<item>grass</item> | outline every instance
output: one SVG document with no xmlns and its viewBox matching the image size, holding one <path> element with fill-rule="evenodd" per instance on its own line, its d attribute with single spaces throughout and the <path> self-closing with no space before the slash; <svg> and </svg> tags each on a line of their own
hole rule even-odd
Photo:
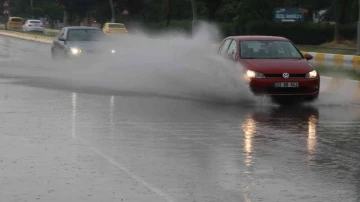
<svg viewBox="0 0 360 202">
<path fill-rule="evenodd" d="M 335 54 L 353 55 L 356 55 L 356 51 L 355 49 L 351 49 L 335 48 L 326 47 L 318 46 L 306 46 L 298 45 L 298 47 L 301 51 L 310 52 L 328 53 Z"/>
<path fill-rule="evenodd" d="M 54 37 L 58 34 L 57 33 L 51 32 L 47 32 L 45 31 L 44 33 L 40 32 L 26 32 L 19 30 L 10 30 L 8 31 L 12 31 L 16 32 L 29 34 L 33 35 L 46 36 L 50 37 Z"/>
<path fill-rule="evenodd" d="M 355 72 L 354 70 L 346 70 L 334 67 L 319 66 L 315 66 L 316 70 L 318 70 L 321 76 L 326 76 L 341 79 L 347 79 L 356 80 L 360 80 L 360 74 Z"/>
<path fill-rule="evenodd" d="M 25 32 L 21 30 L 8 30 L 11 31 L 17 32 L 30 34 L 35 35 L 45 36 L 54 37 L 57 35 L 57 32 L 52 32 L 54 31 L 47 32 L 45 28 L 45 32 L 44 33 L 38 32 Z M 0 25 L 0 29 L 4 30 L 5 29 L 5 25 L 1 24 Z"/>
</svg>

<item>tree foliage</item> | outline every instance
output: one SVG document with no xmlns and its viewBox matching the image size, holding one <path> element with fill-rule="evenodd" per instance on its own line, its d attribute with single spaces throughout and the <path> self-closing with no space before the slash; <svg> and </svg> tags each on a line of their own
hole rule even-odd
<svg viewBox="0 0 360 202">
<path fill-rule="evenodd" d="M 267 22 L 271 22 L 273 18 L 273 10 L 277 7 L 302 7 L 309 11 L 305 16 L 305 22 L 312 22 L 313 14 L 320 10 L 326 10 L 326 19 L 330 21 L 336 21 L 339 25 L 352 24 L 358 20 L 358 0 L 193 0 L 196 1 L 197 13 L 199 19 L 214 21 L 221 25 L 228 30 L 227 33 L 241 33 L 245 26 L 250 23 L 260 21 Z M 116 15 L 116 20 L 122 22 L 127 19 L 129 23 L 134 21 L 141 22 L 147 25 L 154 25 L 162 27 L 171 27 L 171 22 L 176 20 L 187 21 L 187 23 L 177 23 L 177 26 L 182 26 L 187 28 L 191 25 L 192 15 L 192 9 L 191 0 L 114 0 Z M 91 12 L 93 17 L 99 22 L 103 23 L 111 19 L 111 13 L 109 0 L 33 0 L 35 5 L 31 9 L 28 0 L 12 0 L 12 13 L 21 16 L 46 16 L 52 19 L 61 19 L 63 8 L 68 12 L 70 21 L 80 20 L 85 17 Z M 126 8 L 130 13 L 129 17 L 123 16 L 122 12 Z M 336 29 L 334 35 L 339 39 L 340 37 L 338 29 Z"/>
<path fill-rule="evenodd" d="M 197 5 L 197 11 L 199 18 L 213 21 L 232 22 L 243 22 L 263 20 L 266 21 L 271 21 L 273 17 L 273 9 L 276 7 L 302 7 L 308 9 L 309 13 L 305 16 L 308 21 L 312 18 L 312 13 L 321 9 L 328 9 L 327 16 L 331 21 L 335 19 L 333 2 L 330 0 L 195 0 Z M 192 19 L 191 0 L 113 0 L 116 6 L 117 17 L 122 19 L 121 12 L 125 7 L 131 12 L 130 17 L 145 22 L 154 22 L 169 21 L 169 19 L 181 20 Z M 88 11 L 96 11 L 98 17 L 103 16 L 101 20 L 108 20 L 111 18 L 109 10 L 110 9 L 109 0 L 34 0 L 34 8 L 30 9 L 29 1 L 25 0 L 12 1 L 12 9 L 13 13 L 27 15 L 33 14 L 36 15 L 46 15 L 51 16 L 53 11 L 58 14 L 52 17 L 58 18 L 59 11 L 63 8 L 71 15 L 76 15 L 80 17 L 85 17 Z M 356 21 L 358 17 L 358 0 L 339 0 L 337 12 L 339 15 L 339 22 L 342 24 L 350 23 Z"/>
</svg>

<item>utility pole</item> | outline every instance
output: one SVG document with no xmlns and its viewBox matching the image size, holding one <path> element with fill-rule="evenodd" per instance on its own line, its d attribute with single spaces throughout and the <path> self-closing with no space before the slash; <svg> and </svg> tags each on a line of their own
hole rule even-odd
<svg viewBox="0 0 360 202">
<path fill-rule="evenodd" d="M 192 31 L 193 35 L 195 34 L 195 30 L 197 22 L 197 11 L 196 4 L 196 0 L 191 0 L 192 8 L 193 16 L 192 27 Z"/>
<path fill-rule="evenodd" d="M 4 10 L 3 13 L 5 16 L 5 30 L 6 30 L 8 29 L 7 24 L 9 20 L 10 13 L 10 9 L 9 0 L 6 0 L 3 5 Z"/>
<path fill-rule="evenodd" d="M 33 11 L 34 6 L 33 5 L 33 0 L 30 0 L 30 4 L 31 12 L 32 13 L 31 17 L 34 18 Z"/>
<path fill-rule="evenodd" d="M 63 25 L 65 28 L 68 24 L 68 22 L 67 11 L 64 11 L 63 21 Z"/>
<path fill-rule="evenodd" d="M 358 13 L 359 17 L 357 25 L 357 54 L 360 54 L 360 0 L 358 0 Z"/>
<path fill-rule="evenodd" d="M 111 21 L 113 23 L 115 23 L 115 10 L 113 0 L 109 0 L 110 5 L 112 14 Z"/>
</svg>

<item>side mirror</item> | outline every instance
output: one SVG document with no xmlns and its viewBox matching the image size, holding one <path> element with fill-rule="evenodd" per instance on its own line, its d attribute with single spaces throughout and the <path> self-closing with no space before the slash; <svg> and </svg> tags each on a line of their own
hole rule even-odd
<svg viewBox="0 0 360 202">
<path fill-rule="evenodd" d="M 305 54 L 304 55 L 305 59 L 308 60 L 312 60 L 313 58 L 313 56 L 307 53 Z"/>
<path fill-rule="evenodd" d="M 64 37 L 59 37 L 58 40 L 60 41 L 64 41 L 65 42 L 66 41 Z"/>
</svg>

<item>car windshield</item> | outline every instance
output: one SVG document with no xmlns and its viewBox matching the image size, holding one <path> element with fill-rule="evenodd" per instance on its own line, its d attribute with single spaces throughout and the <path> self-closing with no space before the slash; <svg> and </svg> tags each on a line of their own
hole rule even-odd
<svg viewBox="0 0 360 202">
<path fill-rule="evenodd" d="M 241 50 L 240 57 L 244 59 L 300 59 L 303 57 L 302 56 L 298 50 L 297 50 L 293 44 L 287 41 L 241 41 L 240 44 Z"/>
<path fill-rule="evenodd" d="M 41 21 L 40 21 L 33 20 L 29 21 L 29 23 L 32 23 L 36 24 L 37 23 L 41 23 Z"/>
<path fill-rule="evenodd" d="M 106 39 L 104 34 L 101 30 L 95 29 L 70 29 L 68 32 L 67 40 L 70 41 L 97 41 Z"/>
<path fill-rule="evenodd" d="M 23 20 L 20 18 L 12 18 L 11 21 L 14 22 L 21 22 Z"/>
</svg>

